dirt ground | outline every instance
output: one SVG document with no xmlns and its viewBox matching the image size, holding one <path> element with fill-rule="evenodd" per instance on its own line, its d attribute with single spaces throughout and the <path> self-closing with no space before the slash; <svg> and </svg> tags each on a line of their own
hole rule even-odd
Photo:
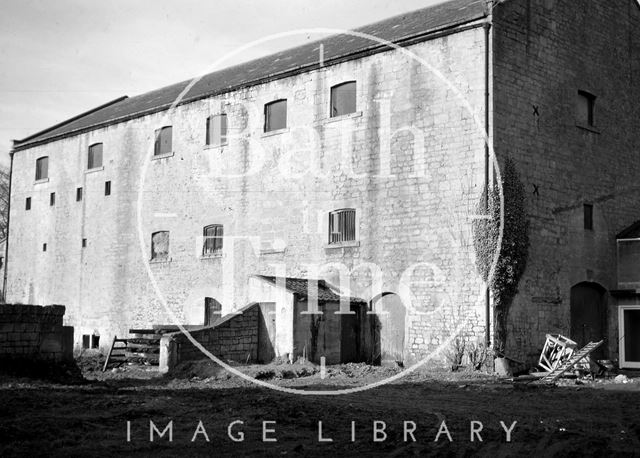
<svg viewBox="0 0 640 458">
<path fill-rule="evenodd" d="M 391 383 L 357 393 L 328 396 L 289 394 L 256 385 L 216 367 L 213 363 L 185 364 L 172 376 L 160 376 L 153 367 L 128 367 L 103 373 L 99 371 L 99 361 L 81 363 L 85 380 L 74 378 L 64 383 L 5 376 L 0 377 L 0 456 L 320 456 L 515 456 L 520 455 L 561 456 L 640 455 L 640 379 L 583 381 L 565 380 L 560 387 L 536 387 L 522 382 L 516 383 L 475 372 L 435 372 L 411 374 Z M 323 375 L 315 365 L 244 366 L 238 369 L 264 382 L 297 390 L 332 390 L 360 387 L 395 375 L 400 370 L 353 364 L 331 367 Z M 172 442 L 168 430 L 162 438 L 156 433 L 150 442 L 150 421 L 162 432 L 172 420 Z M 470 441 L 472 421 L 482 422 L 482 430 Z M 507 442 L 502 421 L 507 429 L 517 420 L 511 432 L 511 442 Z M 319 442 L 318 424 L 322 421 L 322 438 L 334 441 Z M 381 430 L 385 426 L 374 442 L 374 427 Z M 263 433 L 267 439 L 275 438 L 277 442 L 263 441 Z M 352 421 L 356 432 L 352 438 Z"/>
</svg>

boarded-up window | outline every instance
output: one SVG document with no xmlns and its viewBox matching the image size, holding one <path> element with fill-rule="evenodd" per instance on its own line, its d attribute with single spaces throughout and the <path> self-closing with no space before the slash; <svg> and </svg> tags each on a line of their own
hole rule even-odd
<svg viewBox="0 0 640 458">
<path fill-rule="evenodd" d="M 168 260 L 169 254 L 169 231 L 159 231 L 152 234 L 151 249 L 151 260 Z"/>
<path fill-rule="evenodd" d="M 223 225 L 209 225 L 204 228 L 203 233 L 204 242 L 203 245 L 203 256 L 210 256 L 218 254 L 222 252 L 223 244 Z"/>
<path fill-rule="evenodd" d="M 218 115 L 211 116 L 207 119 L 206 134 L 206 144 L 209 145 L 218 146 L 227 144 L 227 114 L 220 114 Z"/>
<path fill-rule="evenodd" d="M 90 146 L 88 151 L 87 168 L 90 169 L 101 167 L 103 162 L 103 143 L 98 143 Z"/>
<path fill-rule="evenodd" d="M 355 209 L 341 209 L 329 213 L 329 244 L 335 244 L 356 240 L 356 213 Z"/>
<path fill-rule="evenodd" d="M 172 126 L 166 126 L 155 131 L 155 140 L 154 155 L 166 155 L 172 153 Z"/>
<path fill-rule="evenodd" d="M 42 180 L 48 178 L 48 157 L 46 156 L 44 157 L 38 158 L 36 161 L 36 168 L 35 179 L 38 180 Z"/>
<path fill-rule="evenodd" d="M 287 103 L 286 99 L 271 102 L 265 105 L 265 119 L 264 132 L 268 132 L 286 128 L 287 124 Z"/>
<path fill-rule="evenodd" d="M 330 110 L 331 110 L 330 116 L 333 117 L 340 116 L 356 112 L 356 84 L 355 80 L 350 82 L 347 82 L 331 87 L 331 100 L 330 104 L 331 106 Z"/>
<path fill-rule="evenodd" d="M 210 297 L 205 297 L 205 310 L 204 325 L 207 326 L 213 325 L 221 316 L 222 314 L 221 312 L 222 308 L 221 304 L 215 299 Z"/>
<path fill-rule="evenodd" d="M 620 288 L 627 289 L 640 289 L 640 240 L 618 240 L 617 244 L 618 250 L 618 284 Z"/>
<path fill-rule="evenodd" d="M 577 122 L 582 125 L 589 126 L 594 126 L 594 121 L 595 102 L 596 96 L 585 91 L 578 91 L 576 110 Z"/>
</svg>

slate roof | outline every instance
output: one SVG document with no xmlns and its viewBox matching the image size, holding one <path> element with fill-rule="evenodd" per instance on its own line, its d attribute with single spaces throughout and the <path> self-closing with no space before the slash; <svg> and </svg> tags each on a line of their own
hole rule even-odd
<svg viewBox="0 0 640 458">
<path fill-rule="evenodd" d="M 625 229 L 616 236 L 617 239 L 629 239 L 640 238 L 640 220 L 632 224 L 632 225 Z"/>
<path fill-rule="evenodd" d="M 184 96 L 181 103 L 186 103 L 214 95 L 228 92 L 272 80 L 312 70 L 319 66 L 319 48 L 321 42 L 324 47 L 324 64 L 328 65 L 357 58 L 364 55 L 385 51 L 391 48 L 367 39 L 345 34 L 341 34 L 233 66 L 205 75 Z M 130 98 L 120 98 L 25 138 L 14 142 L 15 151 L 58 138 L 87 131 L 167 109 L 191 81 L 184 81 L 163 88 Z M 368 34 L 393 43 L 404 44 L 425 40 L 434 33 L 477 20 L 485 16 L 485 0 L 453 0 L 397 16 L 356 29 L 357 32 Z"/>
<path fill-rule="evenodd" d="M 278 281 L 284 280 L 285 288 L 289 291 L 303 298 L 307 298 L 309 291 L 308 287 L 309 283 L 309 279 L 296 278 L 290 277 L 279 277 L 260 275 L 255 275 L 255 277 L 266 281 L 274 285 L 278 285 Z M 317 300 L 323 302 L 339 302 L 342 296 L 331 290 L 324 280 L 315 280 L 318 284 L 318 289 Z M 366 301 L 360 298 L 350 297 L 349 300 L 353 303 L 366 303 Z"/>
</svg>

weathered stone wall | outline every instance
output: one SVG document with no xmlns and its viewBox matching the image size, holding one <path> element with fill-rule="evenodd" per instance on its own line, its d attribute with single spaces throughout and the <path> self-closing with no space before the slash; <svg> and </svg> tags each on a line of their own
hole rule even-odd
<svg viewBox="0 0 640 458">
<path fill-rule="evenodd" d="M 214 327 L 189 331 L 190 335 L 208 351 L 215 356 L 225 361 L 229 360 L 242 363 L 255 363 L 257 359 L 258 341 L 258 321 L 260 314 L 259 304 L 255 304 L 241 310 L 241 313 L 227 317 L 224 321 Z M 165 343 L 161 345 L 161 353 L 168 347 L 172 347 L 173 356 L 161 355 L 161 359 L 171 359 L 175 364 L 185 361 L 207 358 L 207 356 L 188 339 L 186 335 L 180 332 L 167 335 L 162 338 L 173 340 L 172 344 Z"/>
<path fill-rule="evenodd" d="M 36 361 L 40 360 L 56 362 L 68 362 L 73 360 L 73 327 L 63 326 L 63 316 L 65 312 L 65 307 L 60 305 L 42 306 L 15 304 L 0 304 L 0 360 L 6 361 L 14 359 Z"/>
<path fill-rule="evenodd" d="M 531 247 L 527 268 L 510 316 L 509 350 L 512 356 L 532 362 L 539 354 L 547 333 L 570 334 L 570 288 L 581 282 L 596 282 L 608 289 L 616 289 L 616 257 L 615 234 L 640 218 L 638 178 L 640 170 L 640 67 L 640 9 L 635 1 L 522 0 L 505 2 L 494 9 L 494 30 L 493 127 L 494 145 L 498 158 L 510 155 L 516 162 L 526 188 Z M 578 90 L 585 90 L 595 95 L 595 128 L 589 129 L 577 125 L 575 104 Z M 609 298 L 608 345 L 610 357 L 617 355 L 617 314 L 615 300 Z M 594 230 L 584 230 L 583 221 L 583 203 L 594 204 Z"/>
<path fill-rule="evenodd" d="M 379 293 L 371 290 L 372 274 L 362 265 L 379 267 L 382 291 L 402 293 L 407 306 L 405 358 L 415 360 L 446 343 L 454 330 L 473 338 L 484 333 L 480 282 L 475 272 L 469 226 L 483 185 L 483 144 L 484 92 L 484 30 L 475 28 L 407 47 L 433 69 L 395 51 L 381 53 L 183 105 L 172 112 L 150 115 L 17 152 L 14 159 L 8 291 L 10 300 L 68 303 L 68 322 L 75 325 L 77 345 L 82 334 L 100 334 L 102 345 L 133 327 L 172 323 L 203 315 L 204 292 L 221 303 L 225 314 L 248 303 L 247 278 L 253 274 L 321 278 L 337 283 L 337 268 L 315 267 L 337 262 L 352 271 L 351 294 L 368 299 Z M 357 243 L 339 248 L 327 246 L 328 211 L 347 207 L 357 209 Z M 357 113 L 339 118 L 328 117 L 330 88 L 337 83 L 357 81 Z M 263 105 L 280 97 L 288 100 L 288 130 L 273 134 L 263 134 Z M 205 147 L 205 120 L 211 114 L 227 112 L 232 137 L 225 147 Z M 207 224 L 223 224 L 226 239 L 222 257 L 202 258 L 202 229 Z M 173 156 L 146 161 L 153 148 L 155 128 L 173 125 Z M 149 263 L 151 233 L 160 230 L 171 231 L 169 261 Z M 104 144 L 104 169 L 86 173 L 87 147 L 98 141 Z M 34 184 L 35 160 L 49 155 L 49 182 Z M 84 200 L 75 202 L 75 189 L 84 187 Z M 104 196 L 104 181 L 112 181 L 111 196 Z M 56 192 L 56 206 L 49 206 L 49 193 Z M 25 211 L 25 197 L 32 197 L 32 210 Z"/>
</svg>

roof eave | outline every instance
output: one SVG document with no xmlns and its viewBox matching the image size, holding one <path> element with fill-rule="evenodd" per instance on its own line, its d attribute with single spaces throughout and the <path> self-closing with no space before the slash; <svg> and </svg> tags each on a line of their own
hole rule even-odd
<svg viewBox="0 0 640 458">
<path fill-rule="evenodd" d="M 183 105 L 207 98 L 258 85 L 327 67 L 391 50 L 388 45 L 377 44 L 356 52 L 338 56 L 325 61 L 321 66 L 319 62 L 308 65 L 301 66 L 290 70 L 225 88 L 221 90 L 213 91 L 190 98 L 186 98 L 174 106 Z M 170 109 L 175 104 L 167 104 L 88 126 L 29 143 L 29 139 L 35 138 L 62 126 L 127 98 L 124 96 L 57 124 L 42 131 L 18 141 L 14 141 L 13 151 L 17 152 L 66 138 L 78 135 L 97 129 L 139 118 Z M 480 27 L 484 25 L 487 14 L 483 13 L 472 18 L 461 21 L 457 21 L 440 27 L 391 42 L 396 45 L 404 47 Z"/>
</svg>

